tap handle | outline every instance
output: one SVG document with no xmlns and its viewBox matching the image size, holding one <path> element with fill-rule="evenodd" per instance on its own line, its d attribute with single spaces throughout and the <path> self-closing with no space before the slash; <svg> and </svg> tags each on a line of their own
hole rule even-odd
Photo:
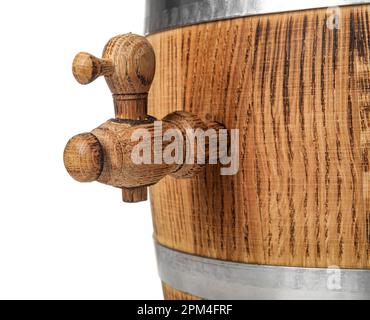
<svg viewBox="0 0 370 320">
<path fill-rule="evenodd" d="M 84 52 L 79 52 L 74 59 L 72 68 L 75 79 L 82 85 L 86 85 L 92 82 L 101 76 L 109 76 L 113 74 L 114 70 L 114 66 L 112 61 L 107 59 L 100 59 L 88 53 Z"/>
</svg>

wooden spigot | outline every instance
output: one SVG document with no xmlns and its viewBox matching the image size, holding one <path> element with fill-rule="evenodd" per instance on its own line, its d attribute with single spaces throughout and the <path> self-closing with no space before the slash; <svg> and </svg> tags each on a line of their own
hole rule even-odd
<svg viewBox="0 0 370 320">
<path fill-rule="evenodd" d="M 131 34 L 120 35 L 113 38 L 107 43 L 104 49 L 102 59 L 100 59 L 88 53 L 84 52 L 77 54 L 73 62 L 73 74 L 76 80 L 81 84 L 85 85 L 90 83 L 101 76 L 105 76 L 106 81 L 113 95 L 115 112 L 116 119 L 123 119 L 142 120 L 146 118 L 147 114 L 147 101 L 148 93 L 154 77 L 155 71 L 155 55 L 152 47 L 148 41 L 143 37 L 137 35 Z M 128 202 L 145 201 L 147 198 L 147 187 L 141 188 L 123 188 L 123 199 Z M 89 149 L 90 143 L 92 139 L 90 134 L 89 136 L 78 136 L 77 141 L 84 137 L 86 146 L 85 152 L 91 151 L 96 157 L 91 159 L 96 166 L 101 159 L 101 155 L 104 151 L 99 152 L 95 149 Z M 90 178 L 97 175 L 98 167 L 95 167 L 96 171 Z M 82 179 L 77 174 L 77 180 Z M 85 159 L 86 164 L 89 162 Z"/>
<path fill-rule="evenodd" d="M 89 84 L 100 76 L 104 76 L 113 96 L 115 111 L 115 117 L 89 133 L 80 134 L 69 140 L 64 152 L 64 164 L 69 174 L 76 180 L 80 182 L 89 182 L 96 181 L 122 189 L 122 194 L 124 202 L 137 202 L 147 200 L 147 187 L 156 183 L 169 174 L 176 178 L 188 178 L 197 175 L 205 165 L 198 164 L 186 164 L 185 159 L 188 155 L 184 154 L 183 163 L 133 163 L 132 154 L 135 147 L 139 142 L 132 142 L 132 136 L 136 130 L 145 130 L 151 133 L 155 132 L 155 119 L 147 114 L 147 103 L 148 93 L 155 74 L 155 56 L 152 46 L 144 37 L 132 34 L 127 34 L 112 38 L 104 48 L 102 60 L 84 52 L 77 54 L 73 63 L 73 73 L 77 81 L 82 84 Z M 174 129 L 181 133 L 182 139 L 186 139 L 186 130 L 189 128 L 206 130 L 210 128 L 218 130 L 224 127 L 216 122 L 204 122 L 194 115 L 186 112 L 176 112 L 169 115 L 162 120 L 162 131 L 165 132 L 170 129 Z M 155 134 L 150 137 L 150 144 L 155 145 Z M 155 157 L 153 148 L 150 148 L 151 158 Z M 170 142 L 163 144 L 161 152 Z M 206 145 L 204 152 L 209 152 Z M 191 150 L 194 154 L 198 150 Z"/>
</svg>

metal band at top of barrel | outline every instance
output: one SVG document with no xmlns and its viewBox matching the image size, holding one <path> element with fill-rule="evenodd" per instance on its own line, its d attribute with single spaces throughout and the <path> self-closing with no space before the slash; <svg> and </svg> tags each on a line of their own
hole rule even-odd
<svg viewBox="0 0 370 320">
<path fill-rule="evenodd" d="M 333 267 L 327 269 L 321 268 L 310 268 L 252 265 L 212 259 L 187 254 L 167 248 L 156 242 L 155 244 L 159 274 L 162 281 L 171 287 L 179 291 L 209 300 L 370 300 L 370 270 L 352 269 L 341 269 Z"/>
<path fill-rule="evenodd" d="M 145 34 L 147 35 L 173 28 L 213 21 L 242 17 L 248 16 L 295 11 L 319 8 L 364 4 L 370 3 L 370 1 L 358 0 L 285 0 L 280 1 L 266 0 L 146 0 Z"/>
</svg>

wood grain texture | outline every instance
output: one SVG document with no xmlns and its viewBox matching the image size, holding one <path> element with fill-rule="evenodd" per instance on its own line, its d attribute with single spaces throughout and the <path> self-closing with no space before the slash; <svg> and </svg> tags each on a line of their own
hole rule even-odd
<svg viewBox="0 0 370 320">
<path fill-rule="evenodd" d="M 70 139 L 64 151 L 64 164 L 67 171 L 74 179 L 80 182 L 89 182 L 96 181 L 99 177 L 103 169 L 104 161 L 104 154 L 103 149 L 98 139 L 92 133 L 83 133 L 85 134 L 80 134 Z"/>
<path fill-rule="evenodd" d="M 72 68 L 73 74 L 75 78 L 79 83 L 84 85 L 88 84 L 92 82 L 101 76 L 109 76 L 113 74 L 114 70 L 113 61 L 109 60 L 100 59 L 88 53 L 84 52 L 80 52 L 74 59 Z"/>
<path fill-rule="evenodd" d="M 370 193 L 369 184 L 370 110 L 370 6 L 363 5 L 341 8 L 340 30 L 329 30 L 326 25 L 327 18 L 325 9 L 251 17 L 196 25 L 155 34 L 148 37 L 155 50 L 157 62 L 157 72 L 149 97 L 149 113 L 158 118 L 176 110 L 184 110 L 225 124 L 228 129 L 240 128 L 240 171 L 236 176 L 220 177 L 218 168 L 208 168 L 204 174 L 190 180 L 177 180 L 167 177 L 151 189 L 151 201 L 156 239 L 163 245 L 185 252 L 213 258 L 249 263 L 290 266 L 315 267 L 370 268 Z"/>
<path fill-rule="evenodd" d="M 137 95 L 139 94 L 129 95 L 113 95 L 115 114 L 116 118 L 121 119 L 144 120 L 148 116 L 147 109 L 147 103 L 148 93 L 144 94 Z"/>
<path fill-rule="evenodd" d="M 197 144 L 192 145 L 193 149 L 187 148 L 186 141 L 188 128 L 208 130 L 212 128 L 217 136 L 220 129 L 224 128 L 221 124 L 214 122 L 204 122 L 195 115 L 185 112 L 173 112 L 161 120 L 159 130 L 156 126 L 155 118 L 148 116 L 143 120 L 121 119 L 111 119 L 89 133 L 80 134 L 69 140 L 64 152 L 64 162 L 67 170 L 74 179 L 81 182 L 90 182 L 95 181 L 115 187 L 124 189 L 122 193 L 123 199 L 130 202 L 137 202 L 146 198 L 146 191 L 140 187 L 145 187 L 155 184 L 167 175 L 171 175 L 179 179 L 191 178 L 199 174 L 205 168 L 205 164 L 198 164 L 198 156 L 204 155 L 205 159 L 211 155 L 210 139 L 205 139 L 204 144 L 199 150 Z M 173 143 L 183 141 L 181 153 L 179 151 L 179 160 L 172 156 L 165 159 L 164 153 L 174 151 Z M 165 136 L 171 130 L 176 131 L 176 140 Z M 194 155 L 194 161 L 191 165 L 186 162 L 189 153 Z M 218 153 L 225 156 L 226 148 L 217 148 Z M 155 147 L 159 140 L 159 147 Z M 202 151 L 198 155 L 196 151 Z"/>
<path fill-rule="evenodd" d="M 133 203 L 145 201 L 147 201 L 148 197 L 148 192 L 147 187 L 140 187 L 136 188 L 122 188 L 122 198 L 124 202 Z"/>
<path fill-rule="evenodd" d="M 165 300 L 184 300 L 182 301 L 191 300 L 201 300 L 200 298 L 181 292 L 171 287 L 164 283 L 162 283 L 162 286 Z"/>
<path fill-rule="evenodd" d="M 111 91 L 114 95 L 127 95 L 147 93 L 151 86 L 155 73 L 155 55 L 152 47 L 145 37 L 129 33 L 130 34 L 119 35 L 109 40 L 104 49 L 103 54 L 103 59 L 113 61 L 114 67 L 114 73 L 106 78 L 107 83 Z"/>
<path fill-rule="evenodd" d="M 105 76 L 106 81 L 113 95 L 115 115 L 116 119 L 123 120 L 129 119 L 134 121 L 139 120 L 144 121 L 147 117 L 147 97 L 155 72 L 155 55 L 152 47 L 145 37 L 129 33 L 114 37 L 108 41 L 103 51 L 103 58 L 100 59 L 88 53 L 84 52 L 77 54 L 73 62 L 72 70 L 75 78 L 80 84 L 89 84 L 100 76 Z M 78 157 L 78 153 L 66 152 L 71 156 L 70 160 L 75 160 L 74 163 L 69 160 L 69 170 L 73 167 L 78 169 L 68 171 L 72 176 L 79 181 L 93 181 L 99 178 L 95 172 L 89 172 L 93 169 L 89 167 L 83 168 L 81 162 Z M 135 202 L 147 200 L 147 188 L 145 186 L 141 188 L 134 187 L 131 191 L 126 188 L 122 191 L 123 202 Z M 104 159 L 110 159 L 109 154 Z"/>
<path fill-rule="evenodd" d="M 113 95 L 115 115 L 116 119 L 122 119 L 120 120 L 130 119 L 136 121 L 144 121 L 148 117 L 147 112 L 148 100 L 148 92 L 143 94 L 134 94 L 130 95 L 128 94 L 122 95 L 124 94 Z M 134 203 L 146 201 L 148 200 L 148 189 L 147 185 L 142 187 L 130 188 L 122 188 L 122 198 L 123 202 L 130 203 Z"/>
</svg>

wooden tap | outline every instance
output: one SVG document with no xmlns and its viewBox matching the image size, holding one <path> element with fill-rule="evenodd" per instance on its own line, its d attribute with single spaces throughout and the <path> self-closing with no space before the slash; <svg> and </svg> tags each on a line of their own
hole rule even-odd
<svg viewBox="0 0 370 320">
<path fill-rule="evenodd" d="M 115 113 L 115 118 L 108 121 L 91 132 L 77 135 L 70 140 L 65 148 L 64 157 L 65 166 L 69 174 L 76 180 L 80 182 L 89 182 L 96 181 L 122 189 L 122 194 L 124 202 L 135 202 L 147 200 L 147 187 L 156 183 L 166 176 L 171 175 L 176 178 L 188 178 L 197 175 L 205 165 L 201 164 L 186 164 L 186 152 L 182 156 L 182 163 L 134 163 L 132 159 L 133 151 L 139 142 L 131 140 L 135 130 L 145 130 L 151 134 L 150 141 L 150 159 L 155 157 L 154 150 L 155 140 L 164 136 L 157 137 L 155 131 L 155 119 L 147 114 L 147 105 L 148 93 L 155 74 L 155 54 L 149 42 L 143 37 L 132 34 L 127 34 L 112 38 L 105 47 L 102 59 L 97 58 L 90 54 L 81 51 L 75 58 L 73 64 L 73 73 L 77 81 L 82 84 L 89 84 L 100 76 L 104 76 L 113 96 Z M 182 140 L 186 140 L 187 136 L 186 129 L 190 128 L 206 130 L 210 128 L 218 130 L 224 127 L 220 124 L 212 122 L 204 122 L 195 115 L 185 112 L 175 112 L 164 118 L 162 122 L 162 133 L 172 128 L 178 131 Z M 161 153 L 171 142 L 167 142 L 161 145 Z M 208 143 L 203 151 L 208 154 Z M 193 150 L 194 155 L 198 150 Z"/>
</svg>

